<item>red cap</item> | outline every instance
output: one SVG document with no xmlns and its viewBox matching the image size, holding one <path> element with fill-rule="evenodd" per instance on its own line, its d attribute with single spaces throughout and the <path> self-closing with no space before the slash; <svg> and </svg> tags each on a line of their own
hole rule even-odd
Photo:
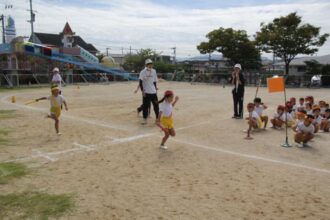
<svg viewBox="0 0 330 220">
<path fill-rule="evenodd" d="M 250 108 L 254 108 L 255 106 L 255 104 L 253 103 L 248 103 L 247 106 L 248 110 Z"/>
<path fill-rule="evenodd" d="M 173 96 L 174 95 L 173 91 L 169 90 L 167 90 L 166 92 L 165 90 L 164 96 L 169 97 L 169 96 Z"/>
<path fill-rule="evenodd" d="M 290 102 L 295 102 L 296 100 L 296 98 L 295 97 L 291 97 L 290 100 Z"/>
</svg>

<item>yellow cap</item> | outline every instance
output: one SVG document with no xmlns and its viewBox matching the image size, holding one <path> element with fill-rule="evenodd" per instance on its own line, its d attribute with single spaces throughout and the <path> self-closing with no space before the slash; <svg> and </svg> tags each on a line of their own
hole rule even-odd
<svg viewBox="0 0 330 220">
<path fill-rule="evenodd" d="M 59 90 L 59 87 L 55 86 L 56 87 L 51 88 L 51 91 Z"/>
</svg>

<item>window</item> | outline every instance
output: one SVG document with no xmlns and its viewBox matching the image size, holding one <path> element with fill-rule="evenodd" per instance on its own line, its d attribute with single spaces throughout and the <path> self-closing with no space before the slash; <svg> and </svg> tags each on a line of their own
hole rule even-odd
<svg viewBox="0 0 330 220">
<path fill-rule="evenodd" d="M 306 66 L 298 66 L 297 69 L 298 72 L 306 72 Z"/>
</svg>

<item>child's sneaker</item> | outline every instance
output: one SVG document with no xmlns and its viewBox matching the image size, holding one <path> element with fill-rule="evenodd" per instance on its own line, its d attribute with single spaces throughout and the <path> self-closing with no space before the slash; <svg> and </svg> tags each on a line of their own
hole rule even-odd
<svg viewBox="0 0 330 220">
<path fill-rule="evenodd" d="M 304 147 L 304 145 L 299 143 L 298 142 L 297 147 L 302 148 Z"/>
<path fill-rule="evenodd" d="M 165 145 L 160 145 L 160 148 L 164 150 L 168 149 L 167 148 L 167 146 Z"/>
</svg>

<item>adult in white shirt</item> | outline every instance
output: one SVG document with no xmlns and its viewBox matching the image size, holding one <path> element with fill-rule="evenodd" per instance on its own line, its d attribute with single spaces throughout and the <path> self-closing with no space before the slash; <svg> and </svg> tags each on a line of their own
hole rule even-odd
<svg viewBox="0 0 330 220">
<path fill-rule="evenodd" d="M 147 59 L 145 62 L 146 67 L 141 71 L 139 76 L 140 88 L 142 92 L 143 96 L 143 117 L 144 119 L 143 124 L 145 124 L 148 116 L 151 103 L 153 104 L 153 108 L 155 113 L 156 119 L 158 118 L 159 110 L 159 106 L 157 94 L 157 89 L 158 91 L 157 84 L 158 79 L 157 76 L 156 71 L 153 67 L 153 63 L 151 59 Z"/>
<path fill-rule="evenodd" d="M 53 87 L 54 86 L 56 85 L 59 89 L 60 91 L 60 95 L 62 91 L 62 86 L 61 88 L 62 82 L 62 78 L 59 71 L 59 68 L 55 67 L 52 72 L 53 74 L 51 83 Z"/>
</svg>

